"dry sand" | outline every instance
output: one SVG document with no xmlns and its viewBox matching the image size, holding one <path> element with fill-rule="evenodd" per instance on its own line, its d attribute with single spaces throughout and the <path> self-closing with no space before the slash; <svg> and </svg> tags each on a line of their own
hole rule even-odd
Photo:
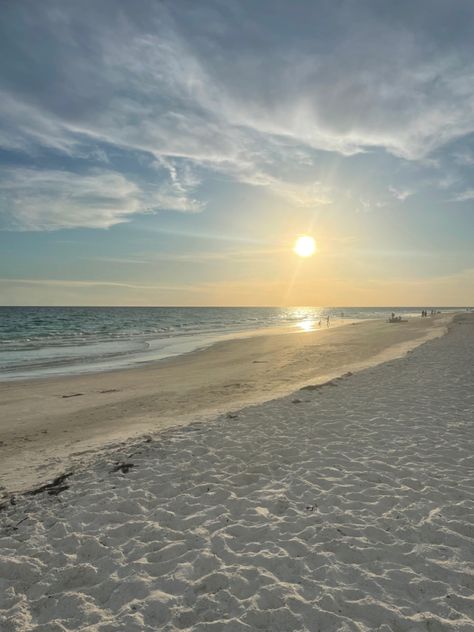
<svg viewBox="0 0 474 632">
<path fill-rule="evenodd" d="M 193 420 L 210 418 L 220 412 L 252 403 L 262 402 L 287 393 L 307 383 L 322 382 L 349 371 L 353 371 L 402 355 L 425 340 L 442 334 L 452 316 L 443 315 L 433 318 L 416 318 L 404 323 L 390 324 L 380 321 L 362 322 L 352 325 L 309 332 L 252 336 L 218 343 L 209 348 L 139 368 L 83 375 L 0 383 L 0 485 L 7 490 L 26 489 L 62 471 L 71 464 L 87 460 L 96 449 L 108 444 Z"/>
<path fill-rule="evenodd" d="M 156 440 L 131 442 L 114 453 L 103 453 L 92 466 L 34 495 L 20 497 L 0 513 L 0 629 L 4 632 L 60 632 L 78 630 L 85 632 L 253 632 L 472 632 L 474 628 L 474 316 L 458 316 L 447 335 L 421 346 L 404 357 L 312 389 L 239 411 L 232 419 L 224 414 L 213 423 L 197 423 L 164 431 Z"/>
</svg>

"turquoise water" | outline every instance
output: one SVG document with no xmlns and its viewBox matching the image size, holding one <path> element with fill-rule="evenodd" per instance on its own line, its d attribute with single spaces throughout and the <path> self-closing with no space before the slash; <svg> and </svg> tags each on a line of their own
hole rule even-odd
<svg viewBox="0 0 474 632">
<path fill-rule="evenodd" d="M 122 307 L 0 307 L 0 380 L 57 374 L 76 373 L 125 367 L 184 353 L 203 347 L 223 338 L 249 331 L 272 327 L 318 328 L 319 322 L 329 315 L 333 323 L 342 319 L 386 319 L 392 311 L 407 317 L 419 315 L 422 308 L 322 308 L 312 307 L 290 308 L 228 308 L 222 307 L 190 308 L 156 307 L 144 308 Z M 442 312 L 458 310 L 463 308 L 443 308 Z"/>
</svg>

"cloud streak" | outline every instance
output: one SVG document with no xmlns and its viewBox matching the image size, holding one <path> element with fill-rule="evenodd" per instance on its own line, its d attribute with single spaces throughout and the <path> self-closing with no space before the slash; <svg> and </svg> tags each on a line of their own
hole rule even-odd
<svg viewBox="0 0 474 632">
<path fill-rule="evenodd" d="M 453 201 L 460 202 L 474 200 L 474 189 L 469 189 L 460 193 L 452 198 Z"/>
</svg>

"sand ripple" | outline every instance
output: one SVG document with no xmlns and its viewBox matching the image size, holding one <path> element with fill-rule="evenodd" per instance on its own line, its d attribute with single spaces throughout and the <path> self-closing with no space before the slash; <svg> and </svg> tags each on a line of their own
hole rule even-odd
<svg viewBox="0 0 474 632">
<path fill-rule="evenodd" d="M 191 631 L 358 631 L 401 632 L 474 631 L 474 596 L 474 335 L 472 318 L 464 317 L 454 324 L 448 336 L 422 346 L 406 357 L 335 382 L 337 386 L 299 392 L 295 395 L 238 412 L 237 417 L 222 417 L 212 424 L 196 424 L 163 432 L 159 440 L 123 446 L 112 457 L 68 478 L 70 488 L 55 497 L 45 493 L 17 499 L 17 505 L 3 509 L 0 542 L 0 628 L 4 632 L 81 630 L 91 632 Z M 133 463 L 131 468 L 117 469 L 117 463 Z"/>
</svg>

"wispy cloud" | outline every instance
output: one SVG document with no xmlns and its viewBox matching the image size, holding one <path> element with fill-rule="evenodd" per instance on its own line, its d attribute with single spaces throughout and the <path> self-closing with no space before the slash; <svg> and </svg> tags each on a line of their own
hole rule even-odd
<svg viewBox="0 0 474 632">
<path fill-rule="evenodd" d="M 384 200 L 376 199 L 371 199 L 364 197 L 360 197 L 356 209 L 357 212 L 367 213 L 379 210 L 386 207 L 388 203 Z"/>
<path fill-rule="evenodd" d="M 421 0 L 408 8 L 390 3 L 375 10 L 373 3 L 347 4 L 335 10 L 334 4 L 238 3 L 232 7 L 210 3 L 181 4 L 112 2 L 88 3 L 86 12 L 80 4 L 46 0 L 41 2 L 11 3 L 4 18 L 3 78 L 0 82 L 0 146 L 32 154 L 44 148 L 70 156 L 84 156 L 84 146 L 105 143 L 130 152 L 148 152 L 167 174 L 167 183 L 150 192 L 126 175 L 72 175 L 67 178 L 49 173 L 34 178 L 42 192 L 35 200 L 30 186 L 7 199 L 15 205 L 17 222 L 37 229 L 70 226 L 108 227 L 148 208 L 167 208 L 182 211 L 200 210 L 201 205 L 191 194 L 198 180 L 195 165 L 227 174 L 236 180 L 265 187 L 297 205 L 330 204 L 331 194 L 314 174 L 304 182 L 287 175 L 296 164 L 310 166 L 313 152 L 333 152 L 346 157 L 378 148 L 407 160 L 427 160 L 431 151 L 474 131 L 474 43 L 466 27 L 474 18 L 473 3 L 463 3 L 457 14 L 446 5 Z M 79 182 L 82 178 L 85 188 L 91 189 L 90 213 L 80 201 Z M 391 194 L 404 201 L 412 191 L 394 186 Z M 11 32 L 23 32 L 23 37 L 12 44 Z M 27 183 L 21 171 L 14 179 Z"/>
<path fill-rule="evenodd" d="M 435 186 L 441 189 L 445 190 L 450 188 L 454 185 L 458 183 L 460 178 L 457 174 L 453 173 L 445 173 L 442 177 L 438 179 L 434 182 Z"/>
<path fill-rule="evenodd" d="M 176 189 L 173 184 L 151 187 L 141 187 L 121 174 L 107 170 L 96 169 L 85 173 L 77 173 L 55 170 L 41 170 L 21 168 L 3 169 L 0 179 L 0 216 L 4 218 L 3 228 L 19 230 L 50 230 L 77 227 L 107 228 L 116 224 L 128 221 L 133 214 L 150 212 L 162 208 L 179 211 L 194 212 L 200 210 L 201 205 L 198 201 L 188 197 L 186 191 L 182 188 Z"/>
<path fill-rule="evenodd" d="M 452 198 L 451 199 L 452 201 L 461 202 L 467 201 L 474 200 L 474 189 L 468 189 L 458 194 Z"/>
<path fill-rule="evenodd" d="M 414 191 L 409 189 L 404 189 L 393 186 L 389 186 L 389 192 L 397 199 L 401 201 L 403 201 L 409 197 L 414 194 Z"/>
<path fill-rule="evenodd" d="M 343 42 L 330 31 L 321 34 L 325 52 L 306 39 L 276 42 L 257 4 L 255 10 L 254 42 L 245 28 L 239 35 L 243 40 L 236 56 L 233 28 L 223 12 L 214 16 L 221 30 L 232 39 L 227 47 L 221 37 L 205 44 L 201 35 L 207 31 L 206 13 L 195 9 L 192 32 L 182 22 L 183 12 L 170 12 L 162 5 L 147 5 L 134 16 L 122 2 L 108 16 L 92 8 L 86 21 L 80 8 L 46 1 L 37 15 L 44 48 L 63 52 L 56 67 L 75 72 L 74 81 L 64 83 L 60 101 L 54 89 L 35 95 L 35 108 L 15 90 L 4 104 L 6 111 L 15 116 L 18 133 L 65 148 L 74 145 L 74 134 L 88 134 L 162 155 L 173 155 L 218 162 L 226 160 L 239 162 L 249 151 L 254 157 L 260 153 L 258 144 L 267 136 L 274 142 L 296 141 L 302 145 L 349 154 L 377 145 L 406 157 L 417 157 L 473 128 L 474 63 L 468 64 L 445 45 L 433 50 L 415 35 L 416 22 L 397 25 L 378 18 L 376 13 L 364 14 L 365 21 L 346 11 L 338 19 L 352 25 Z M 319 27 L 332 24 L 333 12 L 321 9 Z M 74 27 L 84 29 L 89 41 L 89 51 L 81 45 Z M 304 28 L 305 13 L 295 10 L 292 16 Z M 42 68 L 38 68 L 53 89 L 58 87 Z M 257 41 L 267 39 L 267 48 L 257 47 Z M 287 17 L 282 9 L 276 15 L 283 21 Z M 77 87 L 85 92 L 78 100 Z M 62 33 L 55 32 L 59 20 Z M 429 31 L 423 31 L 424 38 L 429 40 Z"/>
<path fill-rule="evenodd" d="M 281 247 L 239 250 L 219 250 L 184 252 L 155 253 L 148 255 L 147 254 L 128 257 L 93 257 L 92 260 L 112 263 L 127 264 L 144 264 L 149 265 L 153 263 L 165 261 L 176 262 L 189 262 L 197 264 L 201 262 L 226 261 L 250 261 L 261 260 L 272 256 L 279 255 L 288 254 L 289 250 L 288 246 Z M 87 260 L 91 260 L 90 256 Z"/>
<path fill-rule="evenodd" d="M 148 284 L 140 283 L 124 283 L 93 280 L 45 279 L 39 278 L 0 278 L 0 305 L 156 305 L 174 305 L 178 303 L 185 297 L 184 301 L 190 304 L 199 302 L 203 288 L 195 284 L 165 283 Z"/>
<path fill-rule="evenodd" d="M 94 288 L 111 287 L 129 289 L 150 290 L 197 291 L 193 285 L 188 285 L 184 284 L 180 285 L 170 284 L 148 284 L 115 282 L 92 280 L 47 279 L 2 278 L 0 278 L 0 284 L 19 286 L 23 285 L 32 286 L 41 286 L 73 288 Z"/>
<path fill-rule="evenodd" d="M 462 149 L 453 153 L 453 157 L 456 163 L 465 166 L 474 166 L 474 154 L 470 150 L 466 149 Z"/>
</svg>

